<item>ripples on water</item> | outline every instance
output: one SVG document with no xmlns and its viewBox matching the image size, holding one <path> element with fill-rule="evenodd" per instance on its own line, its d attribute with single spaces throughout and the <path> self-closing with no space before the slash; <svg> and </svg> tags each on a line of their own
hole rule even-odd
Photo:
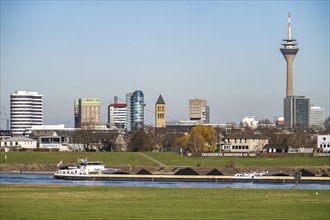
<svg viewBox="0 0 330 220">
<path fill-rule="evenodd" d="M 328 190 L 330 189 L 330 185 L 324 184 L 299 184 L 297 187 L 292 184 L 279 184 L 257 183 L 236 183 L 202 182 L 158 182 L 136 181 L 79 181 L 67 180 L 55 179 L 52 174 L 33 174 L 11 173 L 9 174 L 0 174 L 0 184 L 55 184 L 68 185 L 91 186 L 131 186 L 148 187 L 171 188 L 224 188 L 228 187 L 235 188 L 256 188 L 279 189 L 290 189 L 294 187 L 300 189 L 317 189 Z"/>
</svg>

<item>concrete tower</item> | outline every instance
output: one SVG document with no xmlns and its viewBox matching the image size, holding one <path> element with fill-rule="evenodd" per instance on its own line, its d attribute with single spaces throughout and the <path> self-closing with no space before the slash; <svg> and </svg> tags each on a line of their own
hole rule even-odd
<svg viewBox="0 0 330 220">
<path fill-rule="evenodd" d="M 287 74 L 286 93 L 286 97 L 290 97 L 293 96 L 293 87 L 292 68 L 292 63 L 299 49 L 300 48 L 294 47 L 297 45 L 296 40 L 291 37 L 291 33 L 290 16 L 290 12 L 288 15 L 288 35 L 287 39 L 282 39 L 283 43 L 282 44 L 284 47 L 280 49 L 283 55 L 287 62 Z"/>
</svg>

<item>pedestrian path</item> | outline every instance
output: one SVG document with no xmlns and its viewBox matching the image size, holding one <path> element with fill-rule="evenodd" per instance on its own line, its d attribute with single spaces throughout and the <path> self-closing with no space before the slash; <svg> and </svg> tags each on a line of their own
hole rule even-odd
<svg viewBox="0 0 330 220">
<path fill-rule="evenodd" d="M 147 155 L 142 152 L 139 152 L 140 155 L 156 163 L 160 166 L 162 167 L 166 167 L 166 165 L 159 161 Z"/>
</svg>

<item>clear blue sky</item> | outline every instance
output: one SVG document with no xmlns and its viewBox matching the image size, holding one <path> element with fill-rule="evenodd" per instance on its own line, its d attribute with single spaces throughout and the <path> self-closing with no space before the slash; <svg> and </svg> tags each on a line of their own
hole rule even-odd
<svg viewBox="0 0 330 220">
<path fill-rule="evenodd" d="M 323 107 L 327 117 L 329 113 L 329 1 L 178 1 L 5 1 L 1 1 L 1 106 L 9 119 L 10 107 L 10 94 L 18 90 L 36 91 L 44 95 L 44 124 L 55 124 L 64 123 L 68 126 L 73 126 L 73 102 L 75 98 L 90 97 L 100 97 L 102 106 L 102 122 L 108 121 L 106 107 L 116 94 L 123 101 L 127 91 L 143 90 L 147 109 L 153 111 L 155 102 L 161 92 L 167 105 L 168 115 L 171 119 L 188 119 L 188 99 L 193 98 L 207 99 L 211 109 L 211 123 L 239 122 L 245 115 L 252 115 L 260 119 L 272 119 L 276 115 L 283 115 L 283 100 L 285 96 L 286 70 L 286 63 L 279 49 L 283 40 L 287 35 L 287 13 L 291 12 L 292 35 L 298 40 L 299 51 L 293 64 L 294 94 L 311 97 L 311 103 Z M 146 110 L 145 115 L 146 123 L 154 123 L 154 114 Z"/>
</svg>

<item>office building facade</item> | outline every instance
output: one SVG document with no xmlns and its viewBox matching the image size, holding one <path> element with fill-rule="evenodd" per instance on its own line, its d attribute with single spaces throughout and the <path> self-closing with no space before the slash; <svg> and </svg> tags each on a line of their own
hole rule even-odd
<svg viewBox="0 0 330 220">
<path fill-rule="evenodd" d="M 114 129 L 126 129 L 126 124 L 127 108 L 127 104 L 125 103 L 118 103 L 114 102 L 116 103 L 111 103 L 108 107 L 108 122 L 109 128 Z"/>
<path fill-rule="evenodd" d="M 98 98 L 79 98 L 81 99 L 76 99 L 74 102 L 74 107 L 75 127 L 78 128 L 94 128 L 100 126 L 100 99 Z"/>
<path fill-rule="evenodd" d="M 142 91 L 138 90 L 134 92 L 130 92 L 130 91 L 126 93 L 126 105 L 127 103 L 126 112 L 126 130 L 127 132 L 140 130 L 143 129 L 144 125 L 144 106 L 145 108 L 144 99 L 144 95 Z"/>
<path fill-rule="evenodd" d="M 37 92 L 23 91 L 17 91 L 11 95 L 10 100 L 10 104 L 11 130 L 14 136 L 22 136 L 25 130 L 30 130 L 32 126 L 37 125 L 43 125 L 43 96 Z"/>
<path fill-rule="evenodd" d="M 313 126 L 322 127 L 324 126 L 324 109 L 319 106 L 316 106 L 314 105 L 310 107 L 310 115 L 309 126 Z"/>
<path fill-rule="evenodd" d="M 202 121 L 200 122 L 203 124 L 209 124 L 210 122 L 210 108 L 207 104 L 207 100 L 198 99 L 194 98 L 196 99 L 190 99 L 189 102 L 189 116 L 190 120 Z"/>
<path fill-rule="evenodd" d="M 145 107 L 144 100 L 144 95 L 142 91 L 138 90 L 134 92 L 131 97 L 131 130 L 133 130 L 135 131 L 143 129 L 144 125 L 144 105 Z"/>
<path fill-rule="evenodd" d="M 131 97 L 133 93 L 130 91 L 126 93 L 126 106 L 127 104 L 126 111 L 126 131 L 129 132 L 131 131 Z"/>
<path fill-rule="evenodd" d="M 308 127 L 309 125 L 310 104 L 310 99 L 303 96 L 292 96 L 284 98 L 284 119 L 285 127 L 289 128 L 300 127 Z"/>
</svg>

